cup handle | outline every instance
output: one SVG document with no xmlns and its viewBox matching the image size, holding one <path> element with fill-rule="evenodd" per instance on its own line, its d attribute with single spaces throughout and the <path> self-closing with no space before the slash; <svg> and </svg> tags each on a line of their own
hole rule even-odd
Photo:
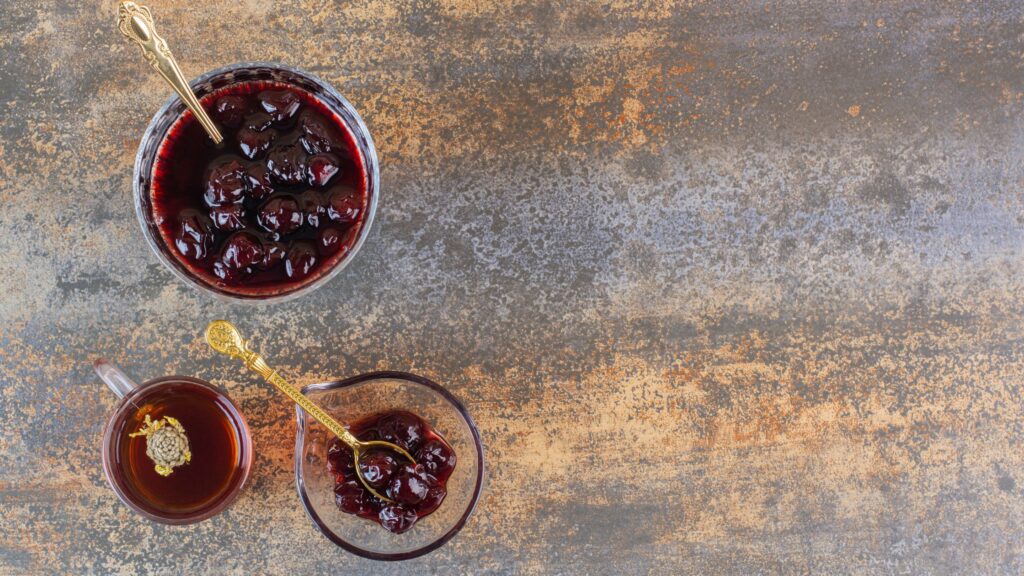
<svg viewBox="0 0 1024 576">
<path fill-rule="evenodd" d="M 94 361 L 93 367 L 99 377 L 110 389 L 118 398 L 121 398 L 139 386 L 113 364 L 103 358 L 99 358 Z"/>
</svg>

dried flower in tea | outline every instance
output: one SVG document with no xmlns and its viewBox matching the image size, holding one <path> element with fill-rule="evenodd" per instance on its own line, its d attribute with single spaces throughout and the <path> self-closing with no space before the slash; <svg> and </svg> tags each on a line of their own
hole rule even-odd
<svg viewBox="0 0 1024 576">
<path fill-rule="evenodd" d="M 183 465 L 191 461 L 191 453 L 189 449 L 189 443 L 183 427 L 177 419 L 166 416 L 154 422 L 147 413 L 144 425 L 138 432 L 128 434 L 131 437 L 146 436 L 146 454 L 155 464 L 155 471 L 162 476 L 169 476 L 175 467 Z"/>
</svg>

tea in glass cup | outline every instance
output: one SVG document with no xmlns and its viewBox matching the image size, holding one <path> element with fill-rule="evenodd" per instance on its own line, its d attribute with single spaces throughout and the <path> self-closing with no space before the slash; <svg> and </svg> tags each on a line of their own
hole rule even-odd
<svg viewBox="0 0 1024 576">
<path fill-rule="evenodd" d="M 98 375 L 121 399 L 105 429 L 103 444 L 103 463 L 108 482 L 122 501 L 141 514 L 155 521 L 171 524 L 188 524 L 211 517 L 228 507 L 238 496 L 250 473 L 253 459 L 252 442 L 247 423 L 235 404 L 217 388 L 202 380 L 181 376 L 162 377 L 137 385 L 110 363 L 101 359 L 94 366 Z"/>
</svg>

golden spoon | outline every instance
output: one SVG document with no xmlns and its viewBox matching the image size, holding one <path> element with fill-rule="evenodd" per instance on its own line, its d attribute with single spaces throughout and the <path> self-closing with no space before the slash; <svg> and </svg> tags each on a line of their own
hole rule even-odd
<svg viewBox="0 0 1024 576">
<path fill-rule="evenodd" d="M 371 494 L 380 499 L 392 503 L 392 500 L 378 493 L 364 478 L 360 465 L 360 457 L 369 449 L 385 449 L 396 452 L 415 464 L 415 459 L 404 449 L 392 443 L 384 441 L 360 441 L 342 425 L 290 384 L 275 370 L 269 367 L 261 355 L 250 349 L 235 326 L 224 320 L 214 320 L 208 325 L 205 335 L 208 344 L 215 350 L 223 354 L 242 360 L 248 368 L 258 373 L 269 383 L 273 385 L 290 398 L 317 421 L 326 427 L 353 451 L 355 470 L 360 481 Z"/>
<path fill-rule="evenodd" d="M 186 81 L 176 61 L 165 40 L 157 34 L 151 12 L 148 8 L 129 1 L 121 1 L 118 11 L 118 28 L 123 35 L 140 46 L 147 61 L 173 88 L 196 117 L 215 144 L 220 144 L 223 140 L 221 133 L 202 107 Z"/>
</svg>

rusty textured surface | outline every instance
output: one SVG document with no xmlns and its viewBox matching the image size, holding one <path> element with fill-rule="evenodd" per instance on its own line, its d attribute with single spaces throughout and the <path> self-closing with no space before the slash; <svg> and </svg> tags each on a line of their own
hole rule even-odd
<svg viewBox="0 0 1024 576">
<path fill-rule="evenodd" d="M 130 170 L 141 131 L 169 91 L 113 29 L 114 2 L 13 2 L 0 8 L 0 288 L 0 573 L 184 574 L 443 573 L 487 574 L 1020 573 L 1024 570 L 1024 355 L 1024 193 L 1024 5 L 1018 2 L 849 1 L 717 2 L 230 1 L 149 3 L 188 75 L 240 60 L 276 60 L 306 68 L 335 84 L 364 113 L 384 164 L 379 223 L 354 265 L 322 290 L 291 304 L 253 310 L 216 303 L 177 284 L 145 246 L 130 204 Z M 485 438 L 490 477 L 476 515 L 454 542 L 423 558 L 401 565 L 367 562 L 338 550 L 312 528 L 298 504 L 292 480 L 292 410 L 233 364 L 214 358 L 199 340 L 204 324 L 218 315 L 233 318 L 299 383 L 382 368 L 416 371 L 446 384 L 469 405 Z M 142 521 L 114 498 L 99 466 L 100 431 L 114 400 L 90 372 L 94 355 L 109 356 L 139 378 L 171 373 L 194 374 L 224 386 L 248 414 L 258 452 L 253 483 L 231 511 L 196 527 L 166 528 Z"/>
</svg>

